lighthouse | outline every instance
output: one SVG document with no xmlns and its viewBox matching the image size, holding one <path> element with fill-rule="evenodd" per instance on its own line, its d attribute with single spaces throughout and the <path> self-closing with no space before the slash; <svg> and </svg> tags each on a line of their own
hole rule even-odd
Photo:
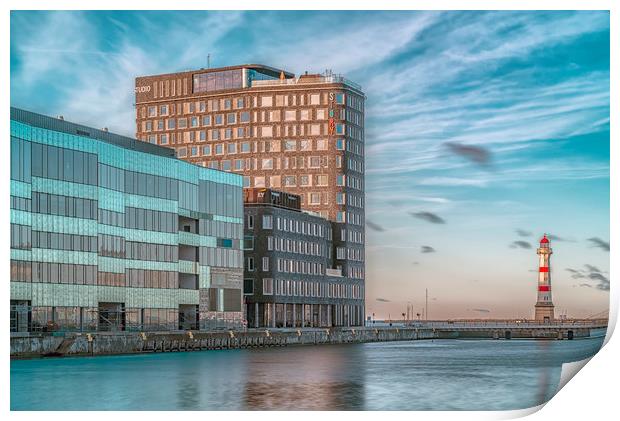
<svg viewBox="0 0 620 421">
<path fill-rule="evenodd" d="M 537 286 L 537 301 L 535 307 L 535 321 L 545 323 L 551 322 L 554 318 L 554 306 L 552 301 L 550 271 L 550 259 L 552 252 L 550 245 L 549 240 L 545 234 L 540 241 L 540 245 L 537 251 L 539 258 L 538 285 Z"/>
</svg>

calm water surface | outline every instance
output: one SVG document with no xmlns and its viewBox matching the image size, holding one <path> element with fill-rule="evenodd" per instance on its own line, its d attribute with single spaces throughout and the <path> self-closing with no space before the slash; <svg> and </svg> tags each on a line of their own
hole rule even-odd
<svg viewBox="0 0 620 421">
<path fill-rule="evenodd" d="M 11 410 L 254 410 L 275 409 L 316 410 L 497 410 L 526 408 L 539 404 L 553 397 L 559 381 L 562 363 L 585 359 L 595 354 L 602 345 L 603 338 L 566 341 L 513 341 L 442 340 L 317 346 L 136 355 L 127 356 L 67 358 L 11 361 Z"/>
</svg>

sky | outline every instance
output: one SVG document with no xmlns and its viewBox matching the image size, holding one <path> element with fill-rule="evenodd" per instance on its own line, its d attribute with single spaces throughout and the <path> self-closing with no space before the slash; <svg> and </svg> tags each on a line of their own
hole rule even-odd
<svg viewBox="0 0 620 421">
<path fill-rule="evenodd" d="M 212 67 L 258 62 L 297 73 L 331 70 L 361 84 L 366 95 L 366 315 L 398 318 L 410 303 L 416 312 L 423 312 L 427 288 L 429 319 L 532 317 L 536 298 L 537 266 L 536 246 L 543 233 L 551 234 L 553 299 L 557 314 L 586 318 L 609 307 L 610 39 L 609 12 L 566 11 L 328 12 L 216 12 L 190 11 L 52 12 L 12 11 L 11 16 L 11 105 L 132 136 L 135 132 L 134 77 L 206 67 L 209 53 Z"/>
</svg>

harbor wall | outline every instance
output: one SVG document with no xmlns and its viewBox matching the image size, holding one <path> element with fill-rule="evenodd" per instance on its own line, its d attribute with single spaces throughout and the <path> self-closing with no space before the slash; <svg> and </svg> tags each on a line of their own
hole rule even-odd
<svg viewBox="0 0 620 421">
<path fill-rule="evenodd" d="M 84 356 L 107 355 L 160 352 L 196 351 L 203 350 L 253 348 L 283 346 L 357 343 L 435 339 L 568 339 L 589 337 L 590 332 L 589 328 L 567 329 L 508 329 L 452 330 L 428 328 L 334 328 L 330 329 L 288 329 L 204 332 L 106 332 L 50 334 L 30 334 L 19 336 L 12 336 L 10 342 L 10 358 L 28 358 L 50 356 Z"/>
</svg>

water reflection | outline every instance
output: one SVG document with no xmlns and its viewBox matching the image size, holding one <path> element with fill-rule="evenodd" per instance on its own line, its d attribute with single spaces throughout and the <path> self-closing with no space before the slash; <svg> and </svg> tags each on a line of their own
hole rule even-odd
<svg viewBox="0 0 620 421">
<path fill-rule="evenodd" d="M 195 352 L 108 357 L 25 360 L 11 362 L 11 409 L 16 410 L 366 410 L 494 410 L 527 408 L 545 402 L 553 396 L 559 382 L 562 363 L 591 357 L 603 345 L 601 338 L 569 341 L 506 341 L 446 340 L 297 347 L 267 349 Z"/>
<path fill-rule="evenodd" d="M 244 401 L 245 409 L 274 410 L 358 410 L 364 409 L 365 395 L 365 371 L 363 370 L 365 354 L 359 345 L 340 345 L 335 346 L 301 347 L 287 349 L 285 354 L 271 350 L 261 350 L 250 354 L 248 361 L 248 380 L 245 385 Z"/>
</svg>

